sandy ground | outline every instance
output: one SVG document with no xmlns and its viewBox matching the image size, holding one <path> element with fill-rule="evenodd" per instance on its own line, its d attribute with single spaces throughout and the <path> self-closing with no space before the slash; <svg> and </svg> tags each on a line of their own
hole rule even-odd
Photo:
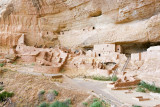
<svg viewBox="0 0 160 107">
<path fill-rule="evenodd" d="M 129 91 L 127 90 L 118 90 L 120 91 L 110 90 L 112 89 L 108 87 L 109 82 L 96 81 L 94 80 L 79 78 L 69 78 L 65 75 L 62 81 L 63 81 L 62 83 L 58 82 L 57 82 L 49 77 L 43 76 L 43 74 L 40 76 L 35 76 L 31 73 L 33 73 L 33 67 L 34 65 L 16 65 L 10 64 L 12 65 L 8 65 L 9 68 L 15 71 L 17 70 L 19 72 L 6 72 L 3 76 L 2 80 L 5 82 L 6 88 L 7 90 L 12 91 L 16 93 L 16 97 L 13 98 L 14 101 L 17 101 L 21 104 L 28 102 L 33 105 L 37 100 L 37 94 L 39 91 L 44 89 L 46 91 L 53 89 L 57 90 L 60 92 L 60 96 L 59 96 L 55 99 L 60 100 L 64 100 L 70 98 L 73 100 L 73 106 L 81 107 L 78 105 L 82 105 L 79 103 L 82 102 L 90 96 L 90 92 L 93 92 L 97 94 L 109 102 L 114 105 L 120 105 L 117 107 L 121 107 L 123 104 L 123 107 L 131 107 L 131 105 L 140 105 L 143 107 L 152 107 L 156 105 L 160 104 L 160 94 L 145 93 L 136 92 L 135 90 L 132 90 L 133 93 L 126 94 L 125 92 Z M 74 70 L 70 71 L 68 70 L 61 73 L 64 74 L 68 74 L 68 76 L 72 77 L 81 76 L 85 74 L 85 71 L 81 72 Z M 146 98 L 150 98 L 150 100 L 148 101 L 144 101 L 140 102 L 132 98 L 136 97 L 137 96 L 142 96 Z M 151 80 L 151 78 L 149 78 L 145 76 L 141 77 L 139 76 L 140 78 L 145 80 L 147 81 Z M 136 74 L 135 72 L 131 72 L 128 74 Z M 159 82 L 159 78 L 157 82 L 158 84 Z M 30 73 L 28 74 L 26 76 L 26 73 Z M 152 77 L 152 80 L 156 80 L 154 79 Z M 30 94 L 25 94 L 28 93 Z"/>
<path fill-rule="evenodd" d="M 126 107 L 131 107 L 131 105 L 139 105 L 143 107 L 152 107 L 156 105 L 160 104 L 160 94 L 158 94 L 154 95 L 154 94 L 150 92 L 151 93 L 146 93 L 136 92 L 135 89 L 133 89 L 130 91 L 134 93 L 125 94 L 127 93 L 124 93 L 129 91 L 127 90 L 110 90 L 112 89 L 107 86 L 110 82 L 106 82 L 91 80 L 86 79 L 88 80 L 86 80 L 78 78 L 74 78 L 76 79 L 73 79 L 76 83 L 81 85 L 83 87 L 87 89 L 93 90 L 96 93 L 103 96 L 104 97 L 112 102 L 116 104 L 122 105 Z M 143 96 L 145 98 L 150 98 L 150 100 L 146 101 L 138 101 L 132 98 L 137 97 L 138 96 Z"/>
<path fill-rule="evenodd" d="M 15 96 L 12 99 L 12 101 L 17 103 L 18 106 L 22 106 L 27 104 L 28 105 L 32 106 L 38 103 L 38 92 L 42 90 L 46 90 L 44 91 L 47 92 L 50 90 L 56 90 L 60 93 L 56 99 L 62 101 L 67 99 L 71 99 L 73 105 L 71 106 L 76 107 L 76 105 L 80 103 L 88 97 L 91 95 L 85 91 L 80 90 L 76 89 L 76 90 L 74 89 L 62 87 L 59 86 L 61 85 L 57 85 L 57 83 L 60 84 L 62 83 L 54 82 L 56 81 L 51 79 L 51 78 L 43 76 L 37 76 L 26 74 L 19 73 L 14 71 L 8 71 L 2 74 L 1 75 L 0 81 L 3 82 L 4 82 L 5 88 L 6 91 L 10 91 L 14 92 Z M 44 101 L 46 100 L 45 98 Z"/>
</svg>

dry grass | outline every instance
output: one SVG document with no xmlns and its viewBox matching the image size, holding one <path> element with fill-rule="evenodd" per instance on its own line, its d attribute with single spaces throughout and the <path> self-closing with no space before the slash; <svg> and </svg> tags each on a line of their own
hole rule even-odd
<svg viewBox="0 0 160 107">
<path fill-rule="evenodd" d="M 89 96 L 87 93 L 79 91 L 67 89 L 61 88 L 63 87 L 58 87 L 51 78 L 42 76 L 37 76 L 22 74 L 16 72 L 10 71 L 8 71 L 4 73 L 0 81 L 3 81 L 5 86 L 5 90 L 9 91 L 13 91 L 15 95 L 15 96 L 11 99 L 18 104 L 22 105 L 20 106 L 27 104 L 27 103 L 30 105 L 38 104 L 38 92 L 41 90 L 45 90 L 45 92 L 48 92 L 50 90 L 56 90 L 60 93 L 59 94 L 56 98 L 56 100 L 60 100 L 61 101 L 67 99 L 71 99 L 73 105 L 72 105 L 73 107 L 77 104 L 82 101 Z"/>
</svg>

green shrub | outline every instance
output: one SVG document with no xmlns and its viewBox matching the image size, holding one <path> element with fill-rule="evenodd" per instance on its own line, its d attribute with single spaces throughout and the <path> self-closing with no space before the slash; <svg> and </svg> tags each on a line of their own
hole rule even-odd
<svg viewBox="0 0 160 107">
<path fill-rule="evenodd" d="M 93 102 L 90 106 L 91 107 L 103 107 L 102 102 L 98 101 Z"/>
<path fill-rule="evenodd" d="M 136 88 L 136 92 L 141 92 L 145 93 L 146 92 L 145 88 L 139 86 Z"/>
<path fill-rule="evenodd" d="M 18 63 L 16 62 L 11 63 L 14 65 L 15 65 Z"/>
<path fill-rule="evenodd" d="M 99 76 L 93 76 L 92 79 L 102 81 L 111 81 L 111 77 Z"/>
<path fill-rule="evenodd" d="M 30 64 L 33 66 L 35 66 L 35 63 Z"/>
<path fill-rule="evenodd" d="M 10 71 L 8 70 L 10 69 L 5 68 L 1 70 L 4 72 Z"/>
<path fill-rule="evenodd" d="M 156 87 L 155 84 L 149 84 L 143 81 L 141 81 L 139 85 L 140 86 L 147 89 L 148 90 L 152 92 L 159 93 L 160 93 L 160 87 Z"/>
<path fill-rule="evenodd" d="M 48 106 L 50 105 L 45 102 L 44 102 L 37 107 L 50 107 Z"/>
<path fill-rule="evenodd" d="M 0 101 L 4 101 L 6 98 L 11 97 L 15 94 L 11 92 L 12 93 L 5 91 L 1 93 L 0 94 Z"/>
<path fill-rule="evenodd" d="M 60 72 L 60 73 L 64 73 L 65 71 L 65 69 L 61 69 Z"/>
<path fill-rule="evenodd" d="M 90 77 L 94 80 L 105 81 L 117 81 L 118 79 L 119 78 L 115 75 L 111 77 L 100 76 L 96 76 Z"/>
<path fill-rule="evenodd" d="M 94 98 L 93 101 L 94 102 L 96 102 L 100 100 L 98 98 Z"/>
<path fill-rule="evenodd" d="M 98 99 L 100 98 L 94 98 L 92 104 L 91 103 L 89 107 L 110 107 L 110 104 L 108 104 L 103 100 Z"/>
<path fill-rule="evenodd" d="M 59 92 L 58 94 L 58 91 L 54 90 L 53 92 L 55 96 L 58 96 Z"/>
<path fill-rule="evenodd" d="M 63 102 L 67 105 L 70 105 L 71 103 L 71 99 L 67 99 L 66 101 Z"/>
<path fill-rule="evenodd" d="M 57 101 L 53 103 L 48 107 L 69 107 L 69 105 L 63 102 Z"/>
<path fill-rule="evenodd" d="M 0 63 L 0 67 L 3 67 L 4 65 L 4 63 Z"/>
<path fill-rule="evenodd" d="M 133 105 L 131 106 L 134 107 L 141 107 L 143 106 Z"/>
<path fill-rule="evenodd" d="M 118 80 L 118 78 L 115 74 L 114 76 L 113 74 L 112 81 L 114 81 L 114 82 Z"/>
<path fill-rule="evenodd" d="M 38 93 L 41 95 L 43 95 L 45 92 L 45 90 L 42 90 Z"/>
<path fill-rule="evenodd" d="M 3 90 L 3 86 L 0 86 L 0 91 L 2 91 Z"/>
<path fill-rule="evenodd" d="M 88 103 L 86 102 L 83 103 L 84 106 L 88 106 Z"/>
<path fill-rule="evenodd" d="M 107 105 L 104 107 L 108 107 L 110 105 L 108 104 L 103 100 L 102 101 L 101 100 L 102 104 Z"/>
</svg>

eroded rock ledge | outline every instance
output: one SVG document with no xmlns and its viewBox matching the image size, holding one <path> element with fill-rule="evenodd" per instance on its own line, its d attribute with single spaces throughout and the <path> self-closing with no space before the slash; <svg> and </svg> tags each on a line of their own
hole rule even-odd
<svg viewBox="0 0 160 107">
<path fill-rule="evenodd" d="M 1 0 L 0 5 L 0 46 L 12 46 L 16 45 L 19 37 L 23 34 L 25 34 L 26 40 L 26 45 L 45 45 L 49 47 L 52 46 L 59 45 L 71 48 L 80 47 L 84 47 L 93 46 L 94 44 L 109 43 L 127 43 L 150 42 L 160 42 L 160 13 L 159 15 L 160 8 L 160 0 L 97 0 Z"/>
</svg>

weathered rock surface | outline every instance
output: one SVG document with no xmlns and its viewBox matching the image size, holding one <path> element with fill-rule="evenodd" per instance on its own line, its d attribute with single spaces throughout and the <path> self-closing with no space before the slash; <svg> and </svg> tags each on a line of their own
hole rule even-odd
<svg viewBox="0 0 160 107">
<path fill-rule="evenodd" d="M 67 47 L 85 47 L 100 43 L 116 43 L 155 42 L 159 42 L 160 40 L 160 0 L 1 0 L 0 3 L 0 46 L 12 46 L 17 44 L 18 38 L 22 35 L 20 34 L 25 34 L 26 40 L 27 45 L 39 45 L 39 46 L 44 44 L 48 46 L 54 46 L 58 44 Z"/>
</svg>

